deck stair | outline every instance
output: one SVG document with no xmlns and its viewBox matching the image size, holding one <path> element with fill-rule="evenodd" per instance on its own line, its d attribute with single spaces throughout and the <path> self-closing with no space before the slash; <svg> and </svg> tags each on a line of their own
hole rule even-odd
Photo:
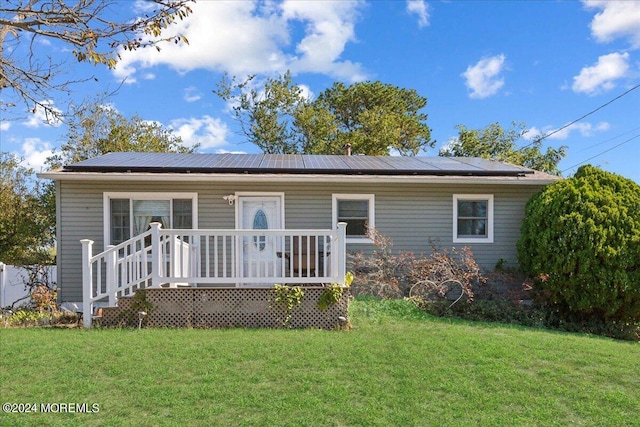
<svg viewBox="0 0 640 427">
<path fill-rule="evenodd" d="M 103 312 L 102 325 L 111 325 L 127 316 L 130 322 L 139 323 L 138 312 L 145 311 L 143 298 L 157 298 L 152 303 L 174 320 L 167 321 L 156 318 L 154 313 L 147 313 L 145 322 L 168 326 L 178 326 L 192 324 L 218 326 L 222 324 L 247 324 L 247 313 L 265 313 L 269 311 L 269 302 L 274 284 L 319 288 L 332 283 L 344 284 L 346 272 L 346 223 L 339 223 L 334 230 L 300 229 L 265 230 L 237 229 L 204 230 L 200 229 L 163 229 L 159 223 L 152 223 L 150 230 L 115 246 L 108 246 L 104 252 L 93 255 L 93 240 L 82 240 L 83 313 L 91 313 L 83 317 L 83 325 L 90 328 L 95 305 L 109 306 Z M 265 319 L 251 323 L 269 326 L 271 321 Z"/>
</svg>

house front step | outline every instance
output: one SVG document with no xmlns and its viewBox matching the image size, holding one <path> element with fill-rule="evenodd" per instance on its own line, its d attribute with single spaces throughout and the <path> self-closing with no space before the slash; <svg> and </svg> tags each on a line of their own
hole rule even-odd
<svg viewBox="0 0 640 427">
<path fill-rule="evenodd" d="M 283 327 L 333 329 L 344 326 L 348 318 L 348 307 L 351 296 L 348 288 L 345 288 L 341 299 L 335 304 L 323 311 L 318 308 L 318 301 L 327 288 L 315 286 L 302 288 L 304 293 L 300 304 L 291 311 L 289 319 L 283 306 L 275 301 L 274 288 L 194 288 L 153 288 L 138 292 L 137 296 L 121 297 L 118 301 L 118 307 L 104 307 L 100 324 L 104 327 L 131 326 L 136 328 L 140 322 L 143 326 L 158 327 L 192 327 L 215 328 L 240 327 L 253 328 L 279 328 Z M 147 314 L 140 315 L 141 311 Z"/>
<path fill-rule="evenodd" d="M 119 298 L 118 301 L 117 306 L 107 307 L 103 307 L 101 318 L 99 321 L 101 326 L 109 327 L 122 326 L 129 324 L 128 319 L 124 319 L 124 316 L 127 315 L 132 312 L 131 308 L 134 301 L 134 295 L 130 296 L 124 296 Z"/>
</svg>

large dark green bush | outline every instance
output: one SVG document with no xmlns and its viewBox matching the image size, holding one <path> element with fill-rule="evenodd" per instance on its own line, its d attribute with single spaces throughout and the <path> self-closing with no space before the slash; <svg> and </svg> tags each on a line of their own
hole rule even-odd
<svg viewBox="0 0 640 427">
<path fill-rule="evenodd" d="M 528 202 L 521 237 L 518 243 L 518 254 L 521 267 L 525 272 L 537 278 L 535 288 L 543 302 L 572 318 L 635 321 L 640 320 L 640 186 L 633 181 L 591 166 L 584 166 L 579 169 L 574 177 L 549 185 Z"/>
</svg>

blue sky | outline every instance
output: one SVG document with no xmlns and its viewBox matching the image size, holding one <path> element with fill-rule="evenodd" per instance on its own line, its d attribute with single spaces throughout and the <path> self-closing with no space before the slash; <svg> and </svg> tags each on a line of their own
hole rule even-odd
<svg viewBox="0 0 640 427">
<path fill-rule="evenodd" d="M 224 72 L 240 77 L 256 73 L 258 83 L 291 69 L 296 83 L 312 98 L 337 81 L 348 83 L 372 79 L 414 90 L 428 98 L 427 119 L 437 146 L 422 155 L 437 155 L 437 149 L 456 137 L 456 124 L 478 129 L 497 121 L 507 128 L 513 121 L 526 123 L 529 136 L 547 134 L 597 109 L 583 119 L 544 140 L 545 146 L 568 146 L 568 156 L 559 164 L 565 176 L 571 176 L 584 161 L 640 182 L 640 88 L 632 89 L 640 84 L 640 1 L 369 1 L 284 1 L 200 1 L 192 6 L 193 14 L 173 29 L 187 36 L 189 46 L 164 45 L 160 52 L 150 49 L 122 53 L 122 60 L 115 70 L 76 63 L 67 46 L 55 41 L 37 41 L 35 49 L 64 64 L 65 73 L 58 78 L 91 79 L 73 86 L 71 94 L 55 93 L 47 101 L 64 112 L 70 101 L 79 102 L 100 92 L 117 90 L 107 101 L 125 116 L 137 115 L 173 128 L 186 144 L 201 144 L 200 152 L 258 152 L 257 147 L 245 142 L 226 105 L 211 92 Z M 66 131 L 64 123 L 47 123 L 40 111 L 30 115 L 17 107 L 2 113 L 0 149 L 21 155 L 38 171 L 46 157 L 65 140 Z M 124 17 L 143 7 L 143 2 L 124 1 L 110 13 Z M 18 56 L 24 44 L 13 48 Z"/>
</svg>

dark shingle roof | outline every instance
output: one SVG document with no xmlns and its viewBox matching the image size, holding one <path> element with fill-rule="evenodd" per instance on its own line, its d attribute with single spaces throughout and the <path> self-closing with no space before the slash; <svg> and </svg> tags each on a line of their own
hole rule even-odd
<svg viewBox="0 0 640 427">
<path fill-rule="evenodd" d="M 112 153 L 63 167 L 63 172 L 138 172 L 161 173 L 239 173 L 258 174 L 262 173 L 285 174 L 404 175 L 495 176 L 519 176 L 535 173 L 531 169 L 502 162 L 478 158 L 442 157 L 428 157 L 424 156 L 408 157 L 379 156 L 307 155 L 249 154 L 189 154 L 167 153 Z"/>
</svg>

